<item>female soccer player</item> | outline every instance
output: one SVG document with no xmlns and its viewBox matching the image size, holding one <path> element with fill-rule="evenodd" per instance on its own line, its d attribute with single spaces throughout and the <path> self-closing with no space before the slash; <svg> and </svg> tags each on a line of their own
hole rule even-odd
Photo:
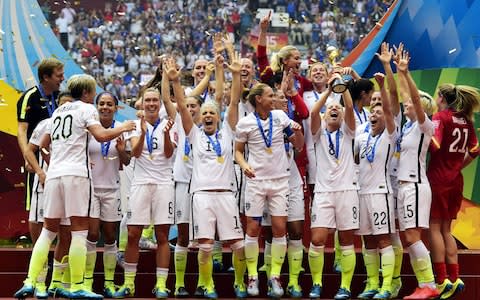
<svg viewBox="0 0 480 300">
<path fill-rule="evenodd" d="M 89 144 L 89 154 L 91 159 L 92 173 L 92 181 L 94 190 L 89 231 L 87 238 L 87 256 L 85 274 L 85 286 L 88 290 L 92 290 L 93 279 L 93 275 L 97 254 L 96 244 L 101 230 L 104 240 L 103 262 L 105 279 L 104 286 L 104 296 L 110 298 L 115 294 L 114 277 L 117 250 L 116 239 L 119 223 L 122 217 L 119 190 L 120 187 L 119 182 L 120 181 L 119 170 L 130 163 L 130 153 L 126 151 L 125 141 L 123 135 L 118 138 L 105 143 L 101 143 L 92 138 Z M 118 98 L 109 92 L 103 92 L 97 95 L 95 103 L 99 114 L 101 125 L 105 128 L 114 128 L 119 126 L 123 123 L 113 120 L 118 107 Z"/>
<path fill-rule="evenodd" d="M 463 199 L 463 177 L 461 171 L 479 155 L 479 145 L 473 125 L 473 112 L 479 108 L 480 102 L 480 96 L 478 90 L 469 86 L 456 86 L 452 84 L 444 84 L 439 87 L 437 102 L 439 112 L 432 117 L 435 125 L 435 132 L 430 147 L 431 155 L 427 175 L 432 188 L 432 206 L 430 218 L 430 228 L 431 250 L 437 285 L 441 291 L 445 285 L 453 284 L 452 288 L 441 295 L 442 299 L 446 299 L 463 290 L 465 285 L 459 277 L 459 269 L 456 243 L 451 233 L 451 221 L 456 218 Z"/>
<path fill-rule="evenodd" d="M 200 280 L 204 290 L 204 298 L 217 298 L 212 275 L 213 264 L 212 255 L 215 233 L 221 240 L 230 243 L 233 253 L 233 262 L 235 273 L 235 279 L 234 288 L 237 298 L 245 298 L 247 294 L 243 278 L 245 271 L 245 260 L 243 234 L 239 218 L 239 212 L 234 193 L 235 183 L 233 167 L 233 149 L 234 131 L 238 118 L 238 104 L 241 92 L 240 71 L 240 60 L 237 53 L 231 60 L 229 67 L 233 76 L 231 101 L 228 107 L 227 118 L 223 128 L 219 129 L 220 119 L 220 113 L 217 105 L 213 101 L 208 101 L 203 104 L 200 111 L 201 127 L 196 126 L 183 98 L 179 96 L 176 100 L 185 132 L 192 146 L 193 168 L 191 185 L 190 189 L 193 195 L 191 228 L 193 229 L 192 236 L 199 244 L 198 256 Z M 176 88 L 181 90 L 179 79 L 179 74 L 173 63 L 169 63 L 167 73 Z"/>
<path fill-rule="evenodd" d="M 135 124 L 131 122 L 126 122 L 120 127 L 106 129 L 102 127 L 98 120 L 98 113 L 92 104 L 95 94 L 96 81 L 91 75 L 73 75 L 67 82 L 67 87 L 75 101 L 65 104 L 54 112 L 51 119 L 49 134 L 52 149 L 49 168 L 45 185 L 44 195 L 48 200 L 45 209 L 45 221 L 41 234 L 34 247 L 30 262 L 28 276 L 22 288 L 14 294 L 14 298 L 24 298 L 33 294 L 35 282 L 47 259 L 50 246 L 58 232 L 61 218 L 70 218 L 71 224 L 71 243 L 69 253 L 69 263 L 71 278 L 70 298 L 104 298 L 101 296 L 86 290 L 83 283 L 86 255 L 86 241 L 89 224 L 89 212 L 91 185 L 91 171 L 87 148 L 90 133 L 99 141 L 106 142 L 119 136 L 124 132 L 135 129 Z"/>
<path fill-rule="evenodd" d="M 324 247 L 330 229 L 336 228 L 339 232 L 339 238 L 341 247 L 342 257 L 340 262 L 341 266 L 342 282 L 339 290 L 334 299 L 349 299 L 351 295 L 350 286 L 356 260 L 353 242 L 353 236 L 354 230 L 358 229 L 358 197 L 357 193 L 358 185 L 356 181 L 352 144 L 355 136 L 355 119 L 352 99 L 347 88 L 342 95 L 345 106 L 345 110 L 339 102 L 333 101 L 328 105 L 323 120 L 320 115 L 321 107 L 325 105 L 327 98 L 332 91 L 330 83 L 341 75 L 335 74 L 329 79 L 329 91 L 323 94 L 320 100 L 314 104 L 311 113 L 311 129 L 316 151 L 317 169 L 315 187 L 315 194 L 311 210 L 311 244 L 309 250 L 309 263 L 312 274 L 313 285 L 309 297 L 314 298 L 320 298 L 322 286 L 322 277 L 324 261 Z"/>
<path fill-rule="evenodd" d="M 156 251 L 157 281 L 153 292 L 157 298 L 168 298 L 166 284 L 170 259 L 170 251 L 168 241 L 169 226 L 174 223 L 174 192 L 173 169 L 173 154 L 175 145 L 173 141 L 173 121 L 169 119 L 160 119 L 159 113 L 161 105 L 160 98 L 160 93 L 157 88 L 147 88 L 143 94 L 143 101 L 144 115 L 137 122 L 137 130 L 133 132 L 129 138 L 132 146 L 131 152 L 135 159 L 134 173 L 127 212 L 128 241 L 125 253 L 124 269 L 125 273 L 124 284 L 114 295 L 115 299 L 134 295 L 135 289 L 135 279 L 139 255 L 139 248 L 138 243 L 144 226 L 153 224 L 158 245 Z"/>
<path fill-rule="evenodd" d="M 254 296 L 259 295 L 257 266 L 259 249 L 258 240 L 261 219 L 265 206 L 268 206 L 268 211 L 271 217 L 273 238 L 271 252 L 272 260 L 268 294 L 272 297 L 282 297 L 283 291 L 280 280 L 280 273 L 286 251 L 287 242 L 286 238 L 287 204 L 289 169 L 288 161 L 284 146 L 284 131 L 295 148 L 302 148 L 304 140 L 300 125 L 292 120 L 282 111 L 272 110 L 272 106 L 274 94 L 272 89 L 265 84 L 257 84 L 249 92 L 248 99 L 255 108 L 255 112 L 248 115 L 240 120 L 237 125 L 235 159 L 247 177 L 245 196 L 245 214 L 247 218 L 247 225 L 245 241 L 245 253 L 249 277 L 248 288 L 248 294 Z M 248 163 L 244 157 L 244 152 L 247 145 L 249 150 Z M 271 164 L 274 158 L 275 163 Z"/>
</svg>

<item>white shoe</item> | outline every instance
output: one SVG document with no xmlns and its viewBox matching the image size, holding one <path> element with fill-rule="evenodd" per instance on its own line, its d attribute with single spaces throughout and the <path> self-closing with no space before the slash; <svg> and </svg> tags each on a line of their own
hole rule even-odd
<svg viewBox="0 0 480 300">
<path fill-rule="evenodd" d="M 141 249 L 148 250 L 156 250 L 157 248 L 157 244 L 151 240 L 147 238 L 141 237 L 139 241 L 139 246 Z"/>
<path fill-rule="evenodd" d="M 259 284 L 258 277 L 252 277 L 254 276 L 250 277 L 249 276 L 248 281 L 247 292 L 249 296 L 258 296 L 259 294 Z"/>
</svg>

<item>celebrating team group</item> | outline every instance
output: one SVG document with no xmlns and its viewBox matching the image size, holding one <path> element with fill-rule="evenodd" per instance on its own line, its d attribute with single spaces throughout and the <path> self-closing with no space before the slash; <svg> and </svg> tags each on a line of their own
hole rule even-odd
<svg viewBox="0 0 480 300">
<path fill-rule="evenodd" d="M 31 235 L 35 242 L 26 279 L 15 298 L 34 296 L 41 299 L 52 297 L 92 299 L 134 297 L 139 256 L 139 241 L 145 226 L 153 225 L 156 239 L 156 281 L 153 291 L 156 298 L 189 297 L 184 281 L 189 241 L 198 242 L 198 280 L 195 296 L 218 299 L 212 274 L 214 240 L 219 240 L 231 247 L 234 276 L 233 290 L 237 298 L 259 295 L 258 259 L 261 230 L 265 233 L 264 270 L 268 275 L 268 297 L 280 298 L 285 294 L 280 275 L 285 255 L 288 259 L 289 278 L 285 293 L 294 298 L 321 298 L 325 245 L 329 234 L 336 231 L 336 267 L 342 275 L 336 299 L 352 299 L 351 283 L 356 263 L 354 240 L 361 235 L 363 258 L 367 276 L 365 289 L 357 297 L 361 299 L 395 299 L 400 291 L 403 248 L 399 233 L 403 232 L 412 268 L 418 281 L 418 288 L 403 299 L 448 299 L 465 288 L 459 274 L 456 243 L 450 232 L 451 223 L 458 213 L 462 199 L 463 179 L 461 172 L 480 152 L 473 124 L 473 113 L 480 105 L 480 95 L 474 87 L 441 84 L 434 98 L 418 89 L 409 71 L 410 55 L 402 44 L 392 47 L 384 42 L 377 56 L 385 72 L 373 75 L 378 91 L 371 80 L 359 77 L 353 69 L 336 64 L 312 63 L 305 77 L 300 75 L 300 51 L 292 46 L 285 46 L 268 61 L 265 38 L 270 19 L 267 15 L 261 20 L 257 52 L 259 79 L 255 79 L 253 61 L 236 53 L 230 40 L 219 33 L 213 37 L 214 61 L 197 60 L 193 69 L 194 87 L 183 87 L 174 57 L 165 56 L 154 77 L 139 94 L 137 120 L 120 122 L 113 119 L 120 103 L 109 91 L 96 94 L 96 82 L 90 75 L 72 75 L 67 82 L 67 91 L 59 93 L 64 64 L 53 58 L 43 60 L 38 67 L 39 84 L 25 92 L 18 102 L 19 144 L 29 168 L 36 175 L 27 178 L 29 185 Z M 313 196 L 310 206 L 311 241 L 308 251 L 308 262 L 313 286 L 309 293 L 302 291 L 299 282 L 303 256 L 304 185 L 308 185 Z M 124 282 L 118 286 L 114 283 L 117 248 L 117 231 L 122 214 L 127 223 L 128 235 L 123 264 Z M 104 241 L 103 263 L 104 283 L 103 295 L 92 292 L 93 274 L 100 231 Z M 169 227 L 177 224 L 178 236 L 174 252 L 175 286 L 172 294 L 166 286 L 170 265 Z M 57 238 L 51 282 L 47 289 L 45 282 L 49 249 Z M 127 207 L 121 214 L 120 185 L 128 185 Z M 423 229 L 429 229 L 431 253 L 421 239 Z M 120 172 L 129 173 L 129 182 L 120 181 Z M 246 216 L 243 228 L 239 214 Z M 392 65 L 398 75 L 395 80 Z"/>
</svg>

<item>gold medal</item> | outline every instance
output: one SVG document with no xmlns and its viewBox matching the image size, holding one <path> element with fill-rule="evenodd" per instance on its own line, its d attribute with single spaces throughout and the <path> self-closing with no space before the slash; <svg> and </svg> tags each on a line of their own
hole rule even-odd
<svg viewBox="0 0 480 300">
<path fill-rule="evenodd" d="M 265 150 L 268 154 L 272 154 L 272 150 L 271 147 L 267 147 Z"/>
<path fill-rule="evenodd" d="M 394 157 L 398 159 L 400 158 L 400 152 L 394 152 Z"/>
<path fill-rule="evenodd" d="M 103 156 L 103 159 L 105 160 L 109 159 L 105 156 Z"/>
<path fill-rule="evenodd" d="M 188 162 L 189 158 L 187 155 L 184 155 L 183 157 L 183 161 L 186 162 Z"/>
<path fill-rule="evenodd" d="M 225 163 L 224 162 L 224 157 L 222 156 L 217 156 L 217 162 L 221 164 Z"/>
<path fill-rule="evenodd" d="M 153 158 L 153 154 L 149 154 L 149 159 L 152 160 L 153 160 L 154 156 Z"/>
</svg>

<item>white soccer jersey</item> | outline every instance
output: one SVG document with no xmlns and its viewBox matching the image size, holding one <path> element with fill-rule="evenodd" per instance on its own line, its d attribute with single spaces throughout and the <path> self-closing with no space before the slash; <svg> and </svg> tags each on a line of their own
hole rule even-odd
<svg viewBox="0 0 480 300">
<path fill-rule="evenodd" d="M 425 122 L 420 125 L 418 121 L 414 122 L 408 121 L 404 126 L 402 130 L 400 148 L 400 154 L 397 177 L 399 181 L 404 181 L 420 183 L 429 183 L 426 174 L 426 158 L 429 145 L 434 132 L 434 123 L 425 115 Z"/>
<path fill-rule="evenodd" d="M 148 131 L 146 134 L 152 135 L 152 147 L 153 147 L 151 155 L 148 150 L 147 141 L 147 136 L 145 136 L 145 140 L 143 146 L 142 153 L 134 162 L 134 173 L 132 182 L 132 186 L 143 184 L 174 184 L 173 177 L 173 168 L 174 154 L 170 158 L 166 158 L 164 152 L 164 134 L 163 130 L 169 120 L 163 118 L 160 122 L 157 128 L 153 131 L 153 127 L 150 123 L 146 122 Z M 136 120 L 136 130 L 131 132 L 127 139 L 131 139 L 133 137 L 139 137 L 141 134 L 141 127 L 140 120 Z M 171 141 L 175 144 L 176 126 L 174 125 L 169 132 Z"/>
<path fill-rule="evenodd" d="M 315 187 L 315 192 L 330 192 L 350 190 L 354 190 L 358 189 L 353 152 L 354 132 L 343 122 L 341 126 L 337 131 L 329 133 L 326 129 L 326 122 L 322 120 L 322 126 L 313 137 L 315 144 L 315 148 L 317 164 L 317 169 Z M 338 159 L 336 156 L 338 153 Z"/>
<path fill-rule="evenodd" d="M 218 131 L 216 135 L 212 135 L 209 139 L 204 130 L 194 126 L 189 133 L 189 139 L 191 140 L 193 153 L 193 169 L 191 187 L 190 189 L 192 193 L 199 191 L 214 190 L 236 190 L 236 184 L 233 167 L 233 144 L 234 134 L 227 122 L 222 129 Z M 217 140 L 220 146 L 221 158 L 218 157 L 215 146 Z"/>
<path fill-rule="evenodd" d="M 284 146 L 289 148 L 287 153 L 286 151 L 288 159 L 290 168 L 289 187 L 291 188 L 296 187 L 303 185 L 303 181 L 300 173 L 294 159 L 294 148 L 292 144 L 288 142 L 288 146 Z"/>
<path fill-rule="evenodd" d="M 48 128 L 50 120 L 49 118 L 45 119 L 38 123 L 31 135 L 29 142 L 30 143 L 36 146 L 40 147 L 40 143 L 43 136 L 48 133 Z M 43 186 L 44 185 L 40 184 L 39 179 L 37 174 L 35 174 L 34 179 L 33 187 L 33 191 L 38 193 L 43 192 Z M 46 173 L 48 169 L 48 165 L 43 159 L 42 155 L 40 153 L 38 156 L 38 161 L 39 165 L 43 170 Z"/>
<path fill-rule="evenodd" d="M 191 146 L 192 142 L 188 139 L 186 137 L 184 129 L 182 125 L 180 114 L 177 115 L 175 123 L 180 125 L 177 126 L 178 138 L 178 146 L 176 150 L 174 163 L 173 170 L 174 178 L 175 182 L 189 183 L 191 179 L 193 166 L 192 159 L 192 148 Z"/>
<path fill-rule="evenodd" d="M 248 100 L 244 102 L 242 101 L 241 100 L 238 104 L 238 120 L 239 120 L 244 117 L 245 117 L 250 113 L 251 113 L 255 111 L 255 108 L 251 105 L 249 101 Z"/>
<path fill-rule="evenodd" d="M 239 142 L 247 143 L 249 149 L 248 162 L 255 172 L 255 177 L 250 180 L 256 180 L 275 179 L 289 176 L 289 165 L 284 146 L 284 129 L 290 126 L 292 122 L 289 118 L 286 113 L 280 110 L 271 110 L 272 122 L 272 143 L 268 151 L 264 138 L 260 131 L 255 113 L 251 113 L 239 121 L 236 128 L 236 140 Z M 268 140 L 270 127 L 270 116 L 265 120 L 259 119 L 266 139 Z"/>
<path fill-rule="evenodd" d="M 391 134 L 389 134 L 386 128 L 382 133 L 372 136 L 370 132 L 359 135 L 356 139 L 355 144 L 355 148 L 359 155 L 359 194 L 383 193 L 387 193 L 391 192 L 390 173 L 389 171 L 390 161 L 393 154 L 397 136 L 395 131 Z"/>
<path fill-rule="evenodd" d="M 95 138 L 90 139 L 88 148 L 91 161 L 92 175 L 92 183 L 94 188 L 111 189 L 118 189 L 120 184 L 119 170 L 121 165 L 118 152 L 116 148 L 116 139 L 111 140 L 110 142 L 102 143 L 98 142 Z M 114 127 L 119 127 L 122 123 L 118 121 L 113 122 Z M 103 150 L 101 149 L 103 144 Z"/>
<path fill-rule="evenodd" d="M 392 156 L 389 170 L 390 168 L 390 175 L 396 178 L 398 171 L 399 157 L 399 153 L 397 153 L 398 149 L 398 145 L 396 144 L 395 146 L 393 158 Z M 401 111 L 394 117 L 395 127 L 395 128 L 397 135 L 397 137 L 400 137 L 401 131 L 402 114 Z M 398 138 L 397 141 L 398 143 Z"/>
<path fill-rule="evenodd" d="M 55 110 L 49 122 L 49 131 L 51 139 L 50 165 L 47 176 L 48 179 L 69 175 L 91 178 L 90 163 L 88 153 L 88 144 L 91 137 L 87 129 L 91 125 L 100 125 L 97 109 L 91 104 L 76 100 L 76 101 L 64 104 Z"/>
<path fill-rule="evenodd" d="M 305 146 L 307 151 L 308 165 L 308 184 L 314 184 L 316 179 L 316 162 L 314 144 L 311 132 L 311 119 L 310 114 L 307 119 L 303 120 L 304 134 Z M 314 91 L 306 91 L 303 95 L 304 101 L 310 113 L 315 102 L 320 100 L 322 93 L 318 93 Z M 326 105 L 333 101 L 340 101 L 341 97 L 340 94 L 331 93 L 327 99 Z"/>
</svg>

